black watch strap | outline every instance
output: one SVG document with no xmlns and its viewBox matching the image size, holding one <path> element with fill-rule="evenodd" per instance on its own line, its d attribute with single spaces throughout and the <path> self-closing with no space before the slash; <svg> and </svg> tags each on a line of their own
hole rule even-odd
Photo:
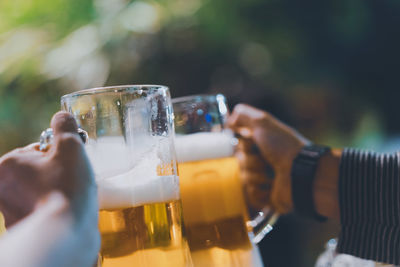
<svg viewBox="0 0 400 267">
<path fill-rule="evenodd" d="M 318 221 L 325 221 L 327 218 L 318 214 L 315 209 L 313 194 L 313 186 L 317 167 L 319 159 L 325 154 L 330 151 L 329 147 L 312 144 L 303 147 L 293 162 L 291 173 L 292 181 L 292 196 L 295 212 L 301 216 L 312 218 Z"/>
</svg>

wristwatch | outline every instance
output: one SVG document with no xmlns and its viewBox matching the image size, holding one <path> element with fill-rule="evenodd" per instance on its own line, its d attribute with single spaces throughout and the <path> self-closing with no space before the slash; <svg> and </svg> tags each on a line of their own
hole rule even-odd
<svg viewBox="0 0 400 267">
<path fill-rule="evenodd" d="M 327 218 L 317 213 L 314 202 L 313 186 L 315 175 L 319 160 L 324 155 L 330 151 L 330 147 L 312 144 L 303 147 L 293 162 L 291 173 L 292 185 L 292 196 L 295 213 L 303 217 L 313 218 L 314 219 L 321 222 L 326 220 Z"/>
</svg>

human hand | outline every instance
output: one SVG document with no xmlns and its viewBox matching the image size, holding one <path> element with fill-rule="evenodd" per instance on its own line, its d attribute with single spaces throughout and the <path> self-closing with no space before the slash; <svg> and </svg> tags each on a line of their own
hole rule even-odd
<svg viewBox="0 0 400 267">
<path fill-rule="evenodd" d="M 91 266 L 95 260 L 100 244 L 99 234 L 97 228 L 97 195 L 92 171 L 81 141 L 77 133 L 77 125 L 72 116 L 64 112 L 58 112 L 52 119 L 51 126 L 54 131 L 54 143 L 47 152 L 39 151 L 38 144 L 33 144 L 26 147 L 14 150 L 0 158 L 0 211 L 3 213 L 8 231 L 0 240 L 0 266 L 7 266 L 8 262 L 15 266 Z M 25 255 L 17 259 L 16 255 Z"/>
<path fill-rule="evenodd" d="M 46 152 L 40 151 L 37 143 L 32 144 L 25 147 L 16 149 L 6 154 L 0 158 L 0 210 L 3 214 L 5 218 L 6 226 L 9 227 L 30 213 L 34 208 L 38 201 L 53 190 L 59 190 L 70 200 L 74 206 L 74 212 L 79 213 L 80 207 L 78 203 L 85 194 L 89 187 L 94 186 L 92 171 L 82 145 L 82 143 L 77 134 L 77 125 L 73 117 L 66 113 L 60 112 L 55 114 L 52 120 L 51 125 L 54 130 L 54 145 Z"/>
<path fill-rule="evenodd" d="M 259 150 L 252 139 L 241 136 L 239 136 L 239 142 L 234 154 L 239 161 L 240 169 L 240 176 L 242 183 L 247 203 L 251 206 L 250 213 L 257 212 L 263 210 L 270 199 L 270 193 L 274 176 L 273 171 L 261 155 Z"/>
<path fill-rule="evenodd" d="M 290 175 L 292 163 L 302 147 L 310 142 L 291 128 L 278 120 L 270 114 L 266 112 L 244 104 L 237 104 L 228 119 L 227 124 L 232 130 L 240 135 L 244 138 L 238 148 L 237 156 L 240 163 L 246 196 L 251 206 L 256 209 L 269 205 L 280 213 L 285 213 L 290 212 L 293 208 L 291 189 L 291 179 Z M 251 147 L 253 141 L 259 149 L 258 156 Z M 271 167 L 274 173 L 274 178 L 271 173 L 266 171 L 267 166 Z"/>
</svg>

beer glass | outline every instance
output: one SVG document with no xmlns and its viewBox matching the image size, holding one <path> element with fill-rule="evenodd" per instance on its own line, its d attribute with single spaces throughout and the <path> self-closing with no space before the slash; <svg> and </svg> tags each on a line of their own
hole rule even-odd
<svg viewBox="0 0 400 267">
<path fill-rule="evenodd" d="M 175 143 L 178 161 L 178 165 L 181 182 L 181 192 L 185 227 L 188 239 L 194 266 L 222 266 L 227 267 L 246 266 L 263 266 L 257 248 L 253 243 L 257 243 L 268 231 L 272 229 L 271 225 L 276 218 L 272 213 L 267 219 L 261 212 L 258 218 L 250 222 L 239 176 L 240 172 L 238 160 L 234 156 L 234 149 L 237 142 L 230 130 L 224 128 L 224 124 L 228 114 L 228 110 L 224 95 L 199 95 L 177 98 L 173 99 L 175 122 L 176 138 Z M 261 224 L 262 228 L 256 231 L 254 227 Z"/>
<path fill-rule="evenodd" d="M 80 128 L 87 132 L 88 138 L 85 147 L 94 169 L 98 189 L 99 209 L 99 228 L 102 240 L 98 266 L 107 267 L 134 266 L 160 266 L 167 267 L 192 266 L 187 240 L 183 233 L 182 210 L 174 146 L 173 116 L 169 90 L 168 87 L 155 85 L 128 85 L 122 86 L 89 89 L 63 96 L 61 100 L 62 109 L 73 114 Z"/>
</svg>

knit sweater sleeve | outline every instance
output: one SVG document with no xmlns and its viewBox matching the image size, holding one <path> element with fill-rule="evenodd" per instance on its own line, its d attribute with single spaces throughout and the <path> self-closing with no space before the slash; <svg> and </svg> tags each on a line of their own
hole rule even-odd
<svg viewBox="0 0 400 267">
<path fill-rule="evenodd" d="M 337 248 L 338 252 L 352 255 L 366 259 L 398 265 L 400 264 L 400 184 L 399 180 L 400 170 L 400 153 L 386 154 L 350 149 L 345 149 L 342 154 L 340 166 L 339 189 L 339 194 L 341 221 L 342 227 Z"/>
</svg>

